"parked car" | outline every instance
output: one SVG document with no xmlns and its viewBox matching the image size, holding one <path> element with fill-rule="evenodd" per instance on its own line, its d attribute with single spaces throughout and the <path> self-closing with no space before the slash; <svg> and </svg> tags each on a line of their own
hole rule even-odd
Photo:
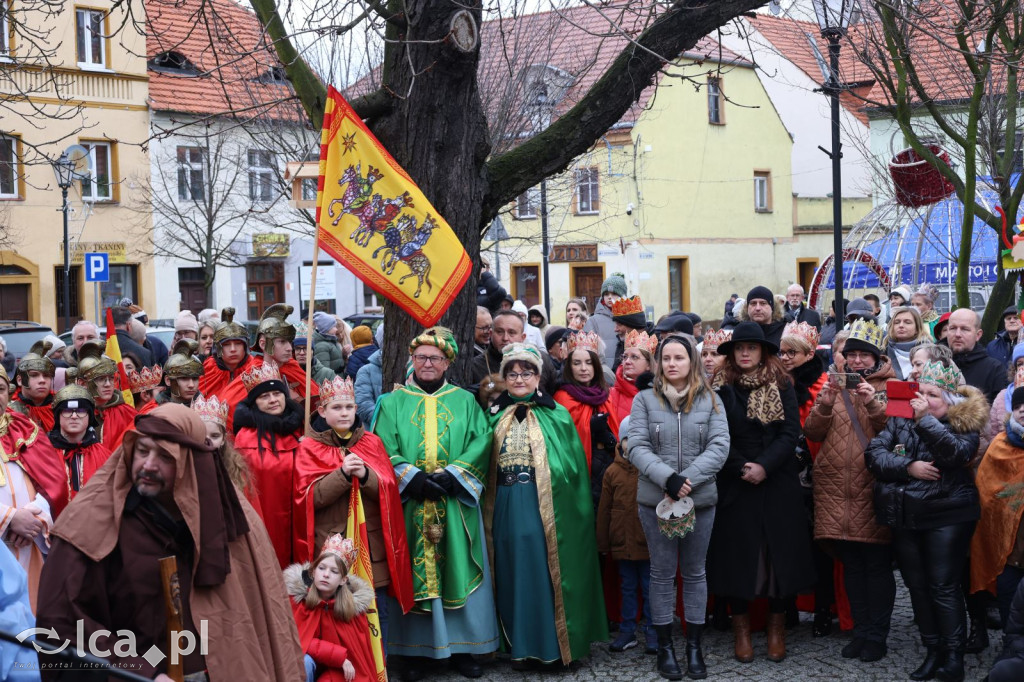
<svg viewBox="0 0 1024 682">
<path fill-rule="evenodd" d="M 7 349 L 6 353 L 13 356 L 16 362 L 29 352 L 33 344 L 46 336 L 54 333 L 51 328 L 35 322 L 16 320 L 0 320 L 0 334 L 6 343 Z"/>
<path fill-rule="evenodd" d="M 371 330 L 375 332 L 378 326 L 382 323 L 384 318 L 383 314 L 365 313 L 353 314 L 343 318 L 345 322 L 349 324 L 352 328 L 359 326 L 368 326 Z"/>
</svg>

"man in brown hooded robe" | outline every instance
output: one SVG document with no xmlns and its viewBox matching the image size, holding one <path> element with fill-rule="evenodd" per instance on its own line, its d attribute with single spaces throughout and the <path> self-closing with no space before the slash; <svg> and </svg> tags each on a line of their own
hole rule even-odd
<svg viewBox="0 0 1024 682">
<path fill-rule="evenodd" d="M 153 646 L 168 656 L 167 621 L 159 563 L 159 558 L 176 555 L 181 594 L 183 628 L 195 636 L 196 649 L 184 658 L 184 674 L 207 674 L 209 680 L 252 680 L 299 681 L 305 678 L 302 653 L 275 554 L 258 516 L 230 482 L 197 413 L 181 404 L 166 404 L 136 418 L 135 429 L 126 433 L 122 444 L 80 492 L 52 531 L 53 543 L 41 578 L 37 626 L 58 631 L 58 646 L 66 640 L 75 643 L 77 622 L 84 622 L 85 643 L 96 630 L 131 630 L 136 640 L 135 656 L 118 656 L 119 633 L 97 638 L 94 649 L 111 651 L 108 662 L 163 681 L 169 659 L 146 655 Z M 82 670 L 44 670 L 44 679 L 81 679 Z M 200 653 L 200 634 L 207 633 L 206 655 Z"/>
</svg>

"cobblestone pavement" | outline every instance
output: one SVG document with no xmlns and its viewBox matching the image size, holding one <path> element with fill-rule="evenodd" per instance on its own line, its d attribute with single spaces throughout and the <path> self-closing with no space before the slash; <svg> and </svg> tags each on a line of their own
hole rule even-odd
<svg viewBox="0 0 1024 682">
<path fill-rule="evenodd" d="M 831 636 L 816 639 L 811 635 L 810 614 L 800 614 L 803 621 L 800 626 L 787 632 L 787 657 L 781 664 L 767 661 L 764 633 L 754 633 L 753 640 L 756 658 L 752 664 L 741 664 L 732 657 L 732 632 L 718 632 L 709 628 L 705 636 L 704 649 L 710 680 L 776 680 L 790 682 L 813 680 L 828 680 L 856 682 L 883 682 L 909 679 L 908 675 L 925 656 L 916 632 L 909 597 L 897 572 L 898 593 L 888 645 L 888 655 L 880 661 L 868 664 L 841 658 L 840 650 L 851 639 L 851 633 L 839 632 L 837 620 Z M 617 682 L 651 682 L 662 679 L 654 670 L 654 656 L 645 655 L 641 638 L 640 646 L 623 653 L 610 654 L 607 643 L 594 644 L 589 659 L 574 665 L 571 672 L 558 674 L 513 671 L 506 660 L 485 665 L 483 680 L 504 681 L 525 681 L 545 678 L 554 682 L 593 680 Z M 1000 647 L 1001 633 L 991 632 L 993 642 L 983 654 L 966 656 L 968 682 L 978 682 L 984 679 Z M 426 679 L 454 681 L 466 679 L 443 668 Z M 676 629 L 676 650 L 681 660 L 684 644 L 681 632 Z"/>
</svg>

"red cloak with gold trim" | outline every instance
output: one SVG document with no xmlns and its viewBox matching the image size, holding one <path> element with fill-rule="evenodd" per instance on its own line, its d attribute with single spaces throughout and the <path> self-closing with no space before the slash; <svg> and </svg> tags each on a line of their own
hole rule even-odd
<svg viewBox="0 0 1024 682">
<path fill-rule="evenodd" d="M 225 397 L 221 394 L 229 385 L 233 381 L 239 377 L 241 373 L 248 370 L 254 361 L 253 355 L 247 353 L 242 363 L 234 370 L 223 369 L 212 355 L 206 358 L 203 364 L 204 374 L 200 377 L 199 388 L 200 393 L 207 398 L 216 396 L 223 401 Z"/>
<path fill-rule="evenodd" d="M 365 431 L 349 451 L 360 456 L 366 465 L 377 474 L 383 539 L 387 549 L 388 568 L 391 578 L 389 590 L 406 614 L 414 605 L 412 580 L 403 509 L 393 467 L 379 437 Z M 343 458 L 341 448 L 329 446 L 307 437 L 301 443 L 296 466 L 294 498 L 294 554 L 299 561 L 311 561 L 319 549 L 315 545 L 314 484 L 325 476 L 340 468 Z"/>
<path fill-rule="evenodd" d="M 10 405 L 12 410 L 25 414 L 35 423 L 40 426 L 43 433 L 49 433 L 55 427 L 55 418 L 53 413 L 52 394 L 47 398 L 43 405 L 36 405 L 23 398 L 19 389 L 12 400 Z"/>
<path fill-rule="evenodd" d="M 44 496 L 51 506 L 51 517 L 54 521 L 67 505 L 69 501 L 66 470 L 62 459 L 45 436 L 41 437 L 39 426 L 22 414 L 7 410 L 2 417 L 7 420 L 6 428 L 0 439 L 0 444 L 9 461 L 16 462 L 27 474 L 38 492 Z"/>
</svg>

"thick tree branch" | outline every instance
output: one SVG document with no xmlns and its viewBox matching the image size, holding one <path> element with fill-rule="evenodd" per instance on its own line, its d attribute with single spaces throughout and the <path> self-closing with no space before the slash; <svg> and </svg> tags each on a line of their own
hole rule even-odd
<svg viewBox="0 0 1024 682">
<path fill-rule="evenodd" d="M 287 78 L 292 84 L 314 128 L 318 130 L 322 127 L 322 123 L 327 92 L 325 85 L 296 50 L 283 23 L 277 10 L 276 0 L 250 0 L 260 22 L 265 28 L 284 67 Z"/>
<path fill-rule="evenodd" d="M 490 183 L 484 203 L 483 222 L 488 223 L 503 205 L 544 178 L 565 170 L 575 158 L 589 149 L 598 138 L 614 125 L 652 82 L 666 62 L 696 45 L 700 39 L 742 13 L 766 4 L 766 0 L 679 0 L 623 50 L 604 74 L 577 104 L 546 129 L 521 145 L 490 160 L 486 169 Z"/>
<path fill-rule="evenodd" d="M 356 98 L 350 101 L 349 104 L 360 118 L 365 119 L 373 119 L 386 115 L 392 111 L 394 100 L 392 96 L 384 89 L 378 89 L 378 90 Z"/>
</svg>

